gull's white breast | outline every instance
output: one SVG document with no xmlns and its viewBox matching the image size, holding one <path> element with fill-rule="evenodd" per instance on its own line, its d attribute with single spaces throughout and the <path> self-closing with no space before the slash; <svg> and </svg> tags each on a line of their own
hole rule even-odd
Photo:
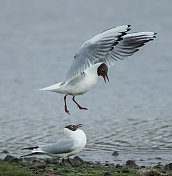
<svg viewBox="0 0 172 176">
<path fill-rule="evenodd" d="M 84 131 L 80 129 L 78 129 L 75 131 L 71 131 L 65 128 L 64 131 L 65 135 L 74 140 L 73 152 L 72 150 L 70 153 L 66 154 L 66 156 L 70 156 L 78 153 L 83 150 L 83 149 L 86 145 L 87 141 L 86 135 Z"/>
<path fill-rule="evenodd" d="M 61 87 L 61 91 L 59 92 L 59 89 L 58 92 L 60 93 L 68 94 L 69 95 L 80 95 L 85 93 L 89 91 L 97 82 L 98 77 L 97 72 L 97 68 L 102 64 L 100 63 L 94 65 L 89 68 L 83 73 L 69 82 L 68 82 Z"/>
</svg>

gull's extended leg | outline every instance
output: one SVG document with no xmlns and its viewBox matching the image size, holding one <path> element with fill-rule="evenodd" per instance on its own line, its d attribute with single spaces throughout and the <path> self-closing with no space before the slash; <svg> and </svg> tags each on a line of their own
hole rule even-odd
<svg viewBox="0 0 172 176">
<path fill-rule="evenodd" d="M 63 159 L 62 157 L 62 162 L 64 166 L 66 166 L 65 163 L 64 157 Z"/>
<path fill-rule="evenodd" d="M 71 166 L 74 167 L 69 158 L 68 156 L 68 161 Z"/>
<path fill-rule="evenodd" d="M 82 107 L 76 102 L 75 97 L 74 95 L 73 97 L 73 101 L 76 103 L 79 108 L 79 109 L 84 110 L 89 110 L 86 108 Z"/>
<path fill-rule="evenodd" d="M 67 95 L 65 95 L 64 98 L 65 108 L 65 112 L 69 114 L 70 116 L 70 114 L 67 108 L 66 99 Z"/>
</svg>

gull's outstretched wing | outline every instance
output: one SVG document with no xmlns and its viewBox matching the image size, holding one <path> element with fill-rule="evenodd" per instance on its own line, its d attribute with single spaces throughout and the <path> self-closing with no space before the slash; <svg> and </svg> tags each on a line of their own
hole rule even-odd
<svg viewBox="0 0 172 176">
<path fill-rule="evenodd" d="M 105 63 L 109 66 L 111 66 L 115 63 L 113 62 L 118 60 L 118 59 L 122 60 L 138 51 L 140 47 L 144 45 L 146 43 L 154 39 L 156 34 L 157 33 L 151 32 L 137 32 L 139 33 L 126 34 L 126 35 L 121 37 L 121 40 L 117 43 L 119 44 L 114 45 L 109 53 L 104 58 L 100 59 L 100 62 L 104 62 Z"/>
<path fill-rule="evenodd" d="M 119 26 L 115 28 L 110 29 L 99 34 L 95 36 L 89 40 L 84 43 L 76 54 L 75 53 L 74 59 L 70 68 L 67 74 L 66 79 L 67 81 L 79 75 L 92 65 L 93 65 L 100 62 L 100 60 L 106 57 L 108 53 L 112 50 L 113 46 L 117 44 L 122 38 L 121 37 L 126 35 L 127 33 L 130 29 L 130 25 L 122 25 L 124 26 Z"/>
<path fill-rule="evenodd" d="M 115 62 L 116 61 L 120 59 L 121 60 L 135 53 L 142 46 L 147 42 L 152 41 L 155 37 L 156 33 L 152 32 L 141 32 L 129 34 L 126 33 L 130 30 L 130 25 L 125 25 L 123 26 L 119 26 L 115 28 L 110 29 L 104 32 L 97 35 L 84 43 L 76 54 L 75 53 L 74 59 L 66 77 L 66 81 L 69 81 L 82 73 L 88 68 L 93 65 L 97 63 L 105 63 L 109 66 L 112 66 Z"/>
</svg>

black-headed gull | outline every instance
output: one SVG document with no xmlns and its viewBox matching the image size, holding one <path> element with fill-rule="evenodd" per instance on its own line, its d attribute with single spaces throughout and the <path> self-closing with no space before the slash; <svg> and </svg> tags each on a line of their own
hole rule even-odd
<svg viewBox="0 0 172 176">
<path fill-rule="evenodd" d="M 56 84 L 39 90 L 45 90 L 65 94 L 64 98 L 65 108 L 65 112 L 69 113 L 67 108 L 66 99 L 67 95 L 73 95 L 73 100 L 77 105 L 81 109 L 87 110 L 87 108 L 83 108 L 76 102 L 75 97 L 77 95 L 81 95 L 85 93 L 91 89 L 97 82 L 98 76 L 102 76 L 106 84 L 106 77 L 109 82 L 107 74 L 108 70 L 108 67 L 112 66 L 117 60 L 122 60 L 138 51 L 141 46 L 155 38 L 156 33 L 152 32 L 142 32 L 127 34 L 130 29 L 130 25 L 117 26 L 118 27 L 107 30 L 95 36 L 89 40 L 84 43 L 81 47 L 76 53 L 72 64 L 66 76 L 66 81 Z"/>
<path fill-rule="evenodd" d="M 64 130 L 65 138 L 64 138 L 60 140 L 55 143 L 53 143 L 45 145 L 36 146 L 34 147 L 22 148 L 22 150 L 32 150 L 32 152 L 30 154 L 24 155 L 21 157 L 25 156 L 38 155 L 43 154 L 51 156 L 56 156 L 62 158 L 62 161 L 65 166 L 64 158 L 67 157 L 68 157 L 68 162 L 73 166 L 71 162 L 70 161 L 69 156 L 75 155 L 76 154 L 83 150 L 84 146 L 85 147 L 87 140 L 86 136 L 83 130 L 77 128 L 79 128 L 83 126 L 82 124 L 77 124 L 79 125 L 69 125 L 64 128 Z"/>
</svg>

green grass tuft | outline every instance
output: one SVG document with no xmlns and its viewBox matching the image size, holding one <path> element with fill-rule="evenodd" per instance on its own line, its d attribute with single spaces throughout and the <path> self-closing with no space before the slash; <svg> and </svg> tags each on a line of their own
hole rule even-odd
<svg viewBox="0 0 172 176">
<path fill-rule="evenodd" d="M 0 162 L 0 176 L 32 176 L 34 175 L 30 172 L 29 172 L 25 169 L 18 166 L 14 164 L 9 164 L 5 162 L 1 161 Z"/>
</svg>

